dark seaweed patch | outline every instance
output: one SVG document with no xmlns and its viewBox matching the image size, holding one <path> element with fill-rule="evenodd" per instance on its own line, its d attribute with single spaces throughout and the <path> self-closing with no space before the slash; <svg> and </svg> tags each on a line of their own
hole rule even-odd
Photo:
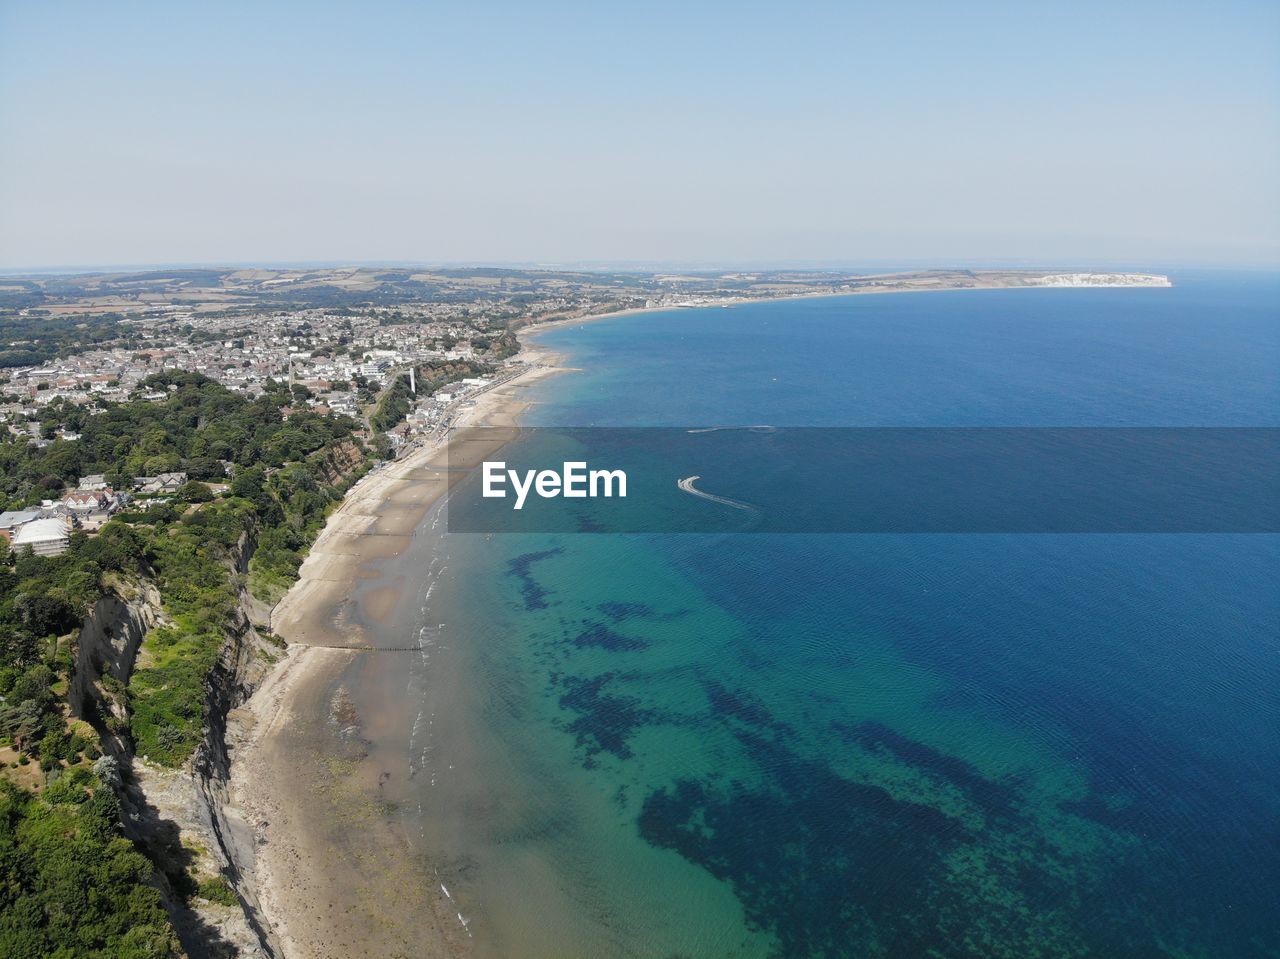
<svg viewBox="0 0 1280 959">
<path fill-rule="evenodd" d="M 742 726 L 733 731 L 765 778 L 760 786 L 686 779 L 646 796 L 637 822 L 641 835 L 653 845 L 673 850 L 732 886 L 751 928 L 769 931 L 778 942 L 777 956 L 993 959 L 1035 955 L 1076 959 L 1089 955 L 1156 956 L 1150 934 L 1133 921 L 1141 914 L 1118 915 L 1099 873 L 1082 872 L 1047 848 L 1032 824 L 1005 822 L 994 839 L 989 828 L 974 831 L 929 805 L 898 797 L 879 786 L 845 779 L 822 762 L 804 758 L 776 739 Z M 954 852 L 977 871 L 970 882 L 947 857 Z M 1092 920 L 1076 926 L 1063 909 Z M 946 769 L 948 756 L 924 756 Z M 951 768 L 963 780 L 972 770 Z M 910 753 L 907 743 L 894 741 L 896 747 Z"/>
<path fill-rule="evenodd" d="M 921 770 L 960 789 L 988 815 L 1009 818 L 1016 816 L 1015 791 L 1011 785 L 991 780 L 983 776 L 970 764 L 903 735 L 880 723 L 867 722 L 854 726 L 836 723 L 832 726 L 842 738 L 867 748 L 885 750 L 904 763 Z"/>
<path fill-rule="evenodd" d="M 641 835 L 653 845 L 674 850 L 732 886 L 753 928 L 770 930 L 778 940 L 780 956 L 925 956 L 933 945 L 911 930 L 927 929 L 921 879 L 938 873 L 941 853 L 955 839 L 955 825 L 935 809 L 895 799 L 878 787 L 847 781 L 820 764 L 805 761 L 751 733 L 738 734 L 770 771 L 770 786 L 750 789 L 735 783 L 722 792 L 692 779 L 647 796 L 638 820 Z M 897 934 L 885 940 L 883 933 L 892 929 Z M 959 954 L 944 948 L 938 955 Z"/>
<path fill-rule="evenodd" d="M 508 573 L 521 579 L 521 592 L 525 610 L 547 609 L 546 597 L 549 592 L 541 586 L 532 575 L 531 568 L 534 563 L 559 554 L 564 551 L 557 547 L 551 549 L 523 554 L 508 562 Z"/>
<path fill-rule="evenodd" d="M 613 652 L 621 652 L 640 651 L 648 648 L 649 644 L 645 641 L 637 638 L 625 636 L 600 623 L 591 623 L 572 640 L 575 646 L 581 648 L 598 648 Z"/>
<path fill-rule="evenodd" d="M 631 602 L 607 602 L 599 604 L 597 608 L 616 623 L 631 617 L 647 617 L 653 614 L 652 607 L 647 604 Z"/>
<path fill-rule="evenodd" d="M 577 525 L 576 531 L 580 533 L 597 533 L 608 532 L 608 528 L 603 524 L 589 515 L 585 514 L 580 514 L 575 517 Z"/>
<path fill-rule="evenodd" d="M 654 711 L 640 707 L 636 698 L 609 694 L 603 691 L 618 674 L 611 672 L 590 679 L 570 676 L 563 678 L 562 685 L 566 690 L 559 700 L 560 707 L 578 714 L 577 718 L 564 726 L 576 736 L 577 745 L 584 755 L 583 765 L 590 769 L 596 765 L 595 757 L 603 751 L 622 759 L 629 758 L 633 755 L 627 741 L 637 728 L 655 720 Z"/>
<path fill-rule="evenodd" d="M 704 680 L 702 684 L 715 716 L 719 718 L 731 717 L 756 728 L 773 730 L 779 734 L 789 734 L 794 731 L 788 724 L 776 721 L 766 707 L 757 699 L 741 691 L 733 692 L 719 682 Z"/>
</svg>

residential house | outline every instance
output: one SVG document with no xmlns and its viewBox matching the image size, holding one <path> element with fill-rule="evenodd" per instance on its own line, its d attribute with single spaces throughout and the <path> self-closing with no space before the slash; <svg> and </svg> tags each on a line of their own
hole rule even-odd
<svg viewBox="0 0 1280 959">
<path fill-rule="evenodd" d="M 86 515 L 97 512 L 108 512 L 114 505 L 114 493 L 109 489 L 101 490 L 77 490 L 67 493 L 60 502 L 73 514 L 78 515 Z"/>
<path fill-rule="evenodd" d="M 153 477 L 145 476 L 134 477 L 134 487 L 137 491 L 145 493 L 175 493 L 187 482 L 188 477 L 186 472 L 175 472 L 164 472 Z"/>
</svg>

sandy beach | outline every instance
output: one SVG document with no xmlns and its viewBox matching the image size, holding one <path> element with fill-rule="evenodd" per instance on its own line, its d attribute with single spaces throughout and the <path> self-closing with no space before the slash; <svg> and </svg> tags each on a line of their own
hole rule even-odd
<svg viewBox="0 0 1280 959">
<path fill-rule="evenodd" d="M 301 568 L 299 580 L 272 612 L 271 629 L 289 643 L 288 651 L 233 720 L 231 801 L 249 839 L 239 844 L 240 872 L 249 879 L 264 917 L 289 959 L 369 955 L 435 957 L 466 955 L 469 936 L 465 922 L 429 864 L 415 859 L 382 792 L 386 774 L 369 756 L 362 729 L 365 722 L 347 697 L 341 676 L 357 659 L 378 653 L 378 638 L 360 624 L 379 623 L 399 600 L 403 582 L 383 580 L 378 564 L 405 551 L 426 514 L 449 487 L 443 432 L 394 461 L 383 464 L 355 485 L 329 519 Z M 512 427 L 528 404 L 527 388 L 560 370 L 553 355 L 526 349 L 527 369 L 466 402 L 452 414 L 452 426 Z"/>
</svg>

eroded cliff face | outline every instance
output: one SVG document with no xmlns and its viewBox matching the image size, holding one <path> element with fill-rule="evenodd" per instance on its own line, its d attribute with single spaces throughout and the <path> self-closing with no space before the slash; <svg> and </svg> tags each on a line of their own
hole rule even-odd
<svg viewBox="0 0 1280 959">
<path fill-rule="evenodd" d="M 354 443 L 349 441 L 336 446 L 315 463 L 325 482 L 334 486 L 355 471 L 364 461 L 364 452 Z"/>
<path fill-rule="evenodd" d="M 211 847 L 217 850 L 218 865 L 240 898 L 245 928 L 253 934 L 254 942 L 242 942 L 240 955 L 280 956 L 281 950 L 268 925 L 261 919 L 253 870 L 255 843 L 253 829 L 229 798 L 230 768 L 236 745 L 242 739 L 239 711 L 283 652 L 259 634 L 244 607 L 250 596 L 244 591 L 218 662 L 206 682 L 206 728 L 203 742 L 197 749 L 186 771 L 199 799 L 195 825 L 212 840 Z"/>
<path fill-rule="evenodd" d="M 129 744 L 123 731 L 128 720 L 124 692 L 135 664 L 138 651 L 147 632 L 164 620 L 159 593 L 153 584 L 144 581 L 136 584 L 119 584 L 98 600 L 84 621 L 76 642 L 75 663 L 67 696 L 74 717 L 90 721 L 102 739 L 104 752 L 121 760 L 129 754 Z"/>
<path fill-rule="evenodd" d="M 157 868 L 157 880 L 184 948 L 192 959 L 279 956 L 278 944 L 259 917 L 252 879 L 253 833 L 228 803 L 227 784 L 235 735 L 235 710 L 244 703 L 282 652 L 256 631 L 249 614 L 261 612 L 246 592 L 228 627 L 218 661 L 206 682 L 206 722 L 203 741 L 183 769 L 169 769 L 135 758 L 127 731 L 126 688 L 147 631 L 166 622 L 158 589 L 146 579 L 136 583 L 117 583 L 89 612 L 78 636 L 68 697 L 73 715 L 90 723 L 101 737 L 104 754 L 115 757 L 123 774 L 119 789 L 126 834 L 145 851 Z M 238 905 L 220 905 L 193 895 L 193 876 L 224 875 L 236 893 Z M 242 578 L 255 542 L 246 534 L 230 557 L 233 575 Z"/>
</svg>

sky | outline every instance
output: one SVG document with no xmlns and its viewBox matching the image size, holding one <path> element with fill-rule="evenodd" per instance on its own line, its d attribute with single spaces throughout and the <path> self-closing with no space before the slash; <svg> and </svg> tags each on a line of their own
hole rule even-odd
<svg viewBox="0 0 1280 959">
<path fill-rule="evenodd" d="M 1280 4 L 1265 2 L 773 3 L 432 3 L 114 3 L 0 0 L 0 270 L 149 264 L 355 262 L 578 264 L 1218 265 L 1280 267 Z"/>
</svg>

